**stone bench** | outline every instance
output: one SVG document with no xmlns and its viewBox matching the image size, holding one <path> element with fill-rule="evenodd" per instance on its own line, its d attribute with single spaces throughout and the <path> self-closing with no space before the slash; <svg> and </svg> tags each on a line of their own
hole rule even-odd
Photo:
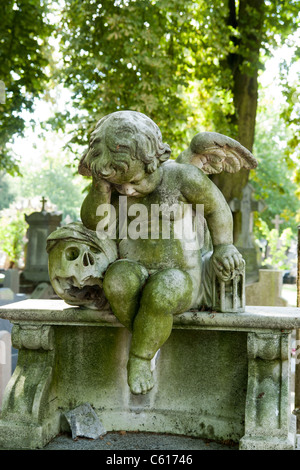
<svg viewBox="0 0 300 470">
<path fill-rule="evenodd" d="M 147 395 L 132 395 L 127 384 L 126 366 L 131 335 L 111 313 L 71 307 L 59 300 L 28 300 L 0 308 L 0 317 L 13 322 L 12 343 L 19 351 L 17 367 L 6 389 L 0 422 L 0 448 L 41 448 L 60 432 L 67 429 L 63 414 L 83 403 L 89 403 L 94 409 L 107 431 L 117 430 L 180 434 L 216 440 L 239 441 L 241 449 L 293 449 L 295 445 L 295 416 L 292 416 L 290 377 L 291 347 L 290 343 L 291 333 L 300 326 L 300 314 L 297 308 L 247 307 L 245 313 L 187 312 L 174 318 L 173 332 L 159 352 L 154 365 L 155 386 Z"/>
</svg>

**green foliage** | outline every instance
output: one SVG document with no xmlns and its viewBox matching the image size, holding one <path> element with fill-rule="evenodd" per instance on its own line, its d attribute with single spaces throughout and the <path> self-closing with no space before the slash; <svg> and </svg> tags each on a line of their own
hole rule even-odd
<svg viewBox="0 0 300 470">
<path fill-rule="evenodd" d="M 8 208 L 15 198 L 14 194 L 12 193 L 10 188 L 9 183 L 5 177 L 5 175 L 0 173 L 0 211 L 3 209 Z"/>
<path fill-rule="evenodd" d="M 300 55 L 299 50 L 297 50 L 293 61 L 289 65 L 285 61 L 281 65 L 281 74 L 290 77 L 293 66 L 298 65 L 298 72 L 293 80 L 291 79 L 282 79 L 282 83 L 283 95 L 285 96 L 286 102 L 281 113 L 281 117 L 291 129 L 292 133 L 288 142 L 287 151 L 290 155 L 294 154 L 298 159 L 300 156 L 299 146 L 300 142 L 300 108 L 299 104 L 300 100 L 300 88 L 299 84 L 300 80 L 299 63 Z"/>
<path fill-rule="evenodd" d="M 263 67 L 263 54 L 270 54 L 270 48 L 279 42 L 283 43 L 287 36 L 297 28 L 298 20 L 297 2 L 292 0 L 252 0 L 228 1 L 216 0 L 211 2 L 187 0 L 104 0 L 100 3 L 94 0 L 65 0 L 61 21 L 56 33 L 61 44 L 62 62 L 56 76 L 57 81 L 73 91 L 72 104 L 76 110 L 73 114 L 61 110 L 49 123 L 54 127 L 59 128 L 66 123 L 72 123 L 76 129 L 70 144 L 87 144 L 87 135 L 102 116 L 120 109 L 133 109 L 147 114 L 157 122 L 161 129 L 165 141 L 169 143 L 174 151 L 174 156 L 187 145 L 192 135 L 201 130 L 214 130 L 244 140 L 252 148 L 256 107 L 255 80 L 249 83 L 241 77 L 255 78 L 259 69 Z M 243 111 L 246 94 L 249 94 L 247 107 L 253 107 L 252 129 L 247 123 Z M 243 127 L 251 135 L 247 140 L 238 129 Z"/>
<path fill-rule="evenodd" d="M 280 227 L 281 232 L 285 229 L 290 228 L 296 237 L 299 212 L 299 202 L 298 185 L 296 179 L 300 165 L 286 154 L 286 143 L 290 135 L 290 131 L 279 117 L 279 111 L 272 98 L 263 97 L 263 89 L 257 121 L 254 153 L 259 162 L 256 170 L 251 174 L 250 181 L 255 190 L 256 198 L 264 201 L 268 208 L 262 213 L 256 214 L 255 223 L 255 234 L 259 239 L 262 234 L 262 228 L 265 222 L 271 231 L 274 226 L 273 220 L 277 214 L 283 221 Z"/>
<path fill-rule="evenodd" d="M 14 210 L 6 210 L 1 212 L 0 221 L 0 242 L 1 250 L 5 252 L 8 255 L 11 267 L 17 266 L 24 253 L 25 236 L 28 225 L 25 220 L 24 215 L 24 211 Z"/>
<path fill-rule="evenodd" d="M 17 198 L 32 199 L 37 196 L 42 197 L 43 195 L 51 206 L 56 206 L 58 211 L 62 212 L 64 219 L 67 215 L 73 220 L 79 219 L 79 214 L 81 203 L 84 197 L 82 193 L 86 184 L 80 176 L 75 175 L 72 169 L 67 166 L 61 166 L 57 160 L 51 165 L 46 165 L 39 169 L 34 169 L 26 167 L 23 168 L 23 178 L 15 178 L 10 184 L 11 190 Z"/>
<path fill-rule="evenodd" d="M 79 217 L 79 211 L 83 198 L 81 186 L 74 184 L 74 176 L 71 168 L 58 166 L 53 168 L 46 168 L 27 174 L 22 185 L 22 196 L 28 198 L 38 195 L 45 196 L 48 201 L 57 206 L 58 210 L 63 212 L 63 217 L 69 216 L 76 221 Z"/>
<path fill-rule="evenodd" d="M 41 96 L 50 80 L 62 83 L 73 92 L 72 102 L 75 112 L 61 109 L 48 124 L 62 130 L 68 122 L 77 128 L 69 144 L 84 144 L 96 121 L 104 115 L 119 109 L 135 109 L 152 117 L 162 129 L 164 139 L 174 150 L 174 156 L 187 145 L 192 135 L 202 129 L 214 130 L 236 137 L 244 119 L 241 104 L 248 88 L 246 81 L 241 90 L 238 86 L 242 74 L 253 77 L 262 66 L 262 51 L 269 53 L 270 46 L 282 41 L 298 27 L 298 2 L 294 0 L 239 0 L 215 0 L 210 2 L 189 0 L 101 0 L 66 0 L 62 3 L 45 0 L 8 0 L 3 7 L 3 17 L 0 27 L 0 78 L 6 84 L 6 104 L 0 105 L 1 119 L 0 143 L 1 155 L 0 166 L 10 172 L 16 170 L 18 162 L 8 150 L 7 144 L 16 135 L 22 135 L 24 128 L 23 110 L 32 111 L 35 97 Z M 54 65 L 49 38 L 54 36 L 60 40 L 62 60 Z M 62 15 L 60 19 L 50 14 L 54 9 Z M 256 104 L 252 98 L 255 113 Z"/>
<path fill-rule="evenodd" d="M 265 264 L 270 264 L 274 267 L 280 269 L 291 269 L 291 263 L 287 261 L 287 252 L 291 245 L 291 242 L 294 236 L 292 232 L 291 228 L 285 228 L 280 236 L 278 230 L 274 229 L 270 230 L 268 226 L 265 222 L 261 222 L 261 230 L 265 240 L 268 242 L 269 251 L 269 255 L 264 261 Z"/>
<path fill-rule="evenodd" d="M 61 41 L 63 57 L 63 65 L 57 76 L 73 91 L 73 104 L 78 114 L 70 119 L 80 125 L 76 140 L 81 143 L 86 141 L 86 129 L 90 129 L 104 115 L 119 109 L 132 109 L 145 113 L 154 119 L 162 129 L 164 140 L 173 145 L 181 145 L 195 113 L 193 106 L 186 98 L 186 92 L 192 84 L 194 64 L 189 43 L 197 34 L 198 26 L 193 21 L 195 9 L 199 9 L 194 2 L 179 0 L 173 1 L 165 0 L 132 2 L 104 0 L 100 3 L 93 1 L 66 0 L 63 13 L 61 27 L 58 32 Z"/>
<path fill-rule="evenodd" d="M 0 104 L 0 170 L 4 169 L 11 174 L 19 173 L 18 160 L 12 153 L 7 145 L 13 141 L 13 137 L 17 135 L 23 135 L 25 124 L 24 111 L 32 112 L 34 108 L 34 99 L 44 93 L 46 85 L 49 79 L 49 73 L 46 69 L 51 59 L 50 54 L 49 37 L 53 30 L 47 19 L 47 15 L 49 11 L 47 0 L 8 0 L 1 3 L 0 42 L 0 79 L 5 83 L 5 103 Z"/>
<path fill-rule="evenodd" d="M 187 146 L 192 136 L 202 130 L 213 130 L 238 138 L 245 146 L 252 147 L 257 99 L 257 76 L 272 48 L 285 42 L 299 25 L 299 5 L 297 0 L 214 0 L 210 2 L 189 0 L 66 0 L 62 3 L 45 0 L 8 0 L 2 7 L 3 16 L 0 26 L 0 78 L 6 84 L 6 103 L 0 106 L 0 150 L 1 154 L 0 167 L 11 173 L 17 170 L 18 161 L 8 150 L 14 135 L 22 135 L 24 128 L 24 111 L 33 111 L 35 97 L 47 95 L 47 87 L 56 83 L 64 86 L 73 93 L 67 109 L 62 108 L 49 122 L 49 127 L 68 132 L 73 129 L 68 146 L 77 152 L 81 145 L 85 145 L 96 121 L 104 115 L 119 109 L 135 109 L 152 117 L 161 128 L 164 141 L 171 145 L 174 157 Z M 290 176 L 292 170 L 294 181 L 300 180 L 299 168 L 290 169 L 291 161 L 268 135 L 258 128 L 255 153 L 261 163 L 252 181 L 259 198 L 264 198 L 271 209 L 260 217 L 270 225 L 275 214 L 295 220 L 295 184 Z M 76 192 L 67 185 L 66 178 L 71 176 L 63 171 L 59 168 L 43 168 L 40 173 L 33 171 L 26 188 L 27 194 L 40 193 L 71 215 Z M 288 106 L 284 117 L 294 124 L 293 133 L 288 136 L 295 149 L 298 144 L 297 130 L 300 126 L 295 95 L 298 85 L 287 82 L 288 65 L 281 69 Z M 60 42 L 61 59 L 54 63 L 51 46 L 53 37 Z M 60 15 L 59 20 L 50 13 L 55 9 Z M 251 127 L 247 121 L 250 110 L 252 114 Z M 82 198 L 78 196 L 77 208 Z M 70 194 L 74 199 L 67 202 Z"/>
</svg>

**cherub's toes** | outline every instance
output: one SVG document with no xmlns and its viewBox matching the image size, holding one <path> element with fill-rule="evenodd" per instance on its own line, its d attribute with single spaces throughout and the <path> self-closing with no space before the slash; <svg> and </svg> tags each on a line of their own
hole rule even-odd
<svg viewBox="0 0 300 470">
<path fill-rule="evenodd" d="M 147 391 L 151 390 L 152 389 L 154 385 L 154 381 L 153 380 L 149 380 L 147 383 Z"/>
<path fill-rule="evenodd" d="M 143 392 L 142 388 L 140 384 L 136 384 L 136 383 L 130 386 L 130 388 L 132 393 L 135 394 L 139 394 L 143 393 Z"/>
</svg>

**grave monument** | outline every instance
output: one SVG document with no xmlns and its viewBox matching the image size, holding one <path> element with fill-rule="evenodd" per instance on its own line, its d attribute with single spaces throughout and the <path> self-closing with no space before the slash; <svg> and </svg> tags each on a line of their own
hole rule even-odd
<svg viewBox="0 0 300 470">
<path fill-rule="evenodd" d="M 239 235 L 234 239 L 234 243 L 246 261 L 246 285 L 250 285 L 259 280 L 259 271 L 258 248 L 255 246 L 253 234 L 253 212 L 261 212 L 266 209 L 266 204 L 262 201 L 253 199 L 254 190 L 250 183 L 247 183 L 243 190 L 242 199 L 240 200 L 236 198 L 230 201 L 229 205 L 233 213 L 240 212 L 240 230 L 237 231 Z"/>
<path fill-rule="evenodd" d="M 207 175 L 224 171 L 235 172 L 243 168 L 255 168 L 257 162 L 250 152 L 233 139 L 216 133 L 200 133 L 193 138 L 189 147 L 174 161 L 169 161 L 171 148 L 163 142 L 159 127 L 145 115 L 132 111 L 121 111 L 102 118 L 91 135 L 89 147 L 79 163 L 79 174 L 93 177 L 91 188 L 81 207 L 81 223 L 71 223 L 52 232 L 47 239 L 50 280 L 55 291 L 63 300 L 51 301 L 31 300 L 1 308 L 0 315 L 13 323 L 12 342 L 19 351 L 18 366 L 6 389 L 0 423 L 0 447 L 29 448 L 42 447 L 59 432 L 68 428 L 66 418 L 87 404 L 101 420 L 106 430 L 136 430 L 181 434 L 220 440 L 232 439 L 240 442 L 240 449 L 294 449 L 295 434 L 291 417 L 290 388 L 290 339 L 292 331 L 300 326 L 300 316 L 296 309 L 280 310 L 257 307 L 245 308 L 245 262 L 233 242 L 231 212 L 223 196 Z"/>
<path fill-rule="evenodd" d="M 43 197 L 41 201 L 42 205 L 41 211 L 36 211 L 29 215 L 25 215 L 25 219 L 29 226 L 27 233 L 28 243 L 25 263 L 25 267 L 20 278 L 20 291 L 27 294 L 31 294 L 38 285 L 40 283 L 44 282 L 49 283 L 48 264 L 48 258 L 46 248 L 46 242 L 48 235 L 59 227 L 62 219 L 62 214 L 54 212 L 50 213 L 45 210 L 46 199 Z"/>
</svg>

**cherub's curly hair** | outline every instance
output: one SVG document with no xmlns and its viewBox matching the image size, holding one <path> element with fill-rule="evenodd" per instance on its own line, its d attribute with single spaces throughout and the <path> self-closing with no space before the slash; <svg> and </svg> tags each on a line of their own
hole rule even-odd
<svg viewBox="0 0 300 470">
<path fill-rule="evenodd" d="M 127 172 L 130 164 L 130 160 L 140 160 L 145 163 L 145 169 L 147 173 L 151 173 L 155 171 L 161 163 L 167 160 L 170 156 L 171 150 L 168 144 L 163 144 L 161 133 L 158 127 L 150 118 L 143 114 L 135 111 L 119 111 L 103 117 L 97 124 L 91 136 L 89 148 L 82 158 L 79 164 L 79 173 L 83 175 L 107 178 L 114 175 L 118 171 Z"/>
</svg>

